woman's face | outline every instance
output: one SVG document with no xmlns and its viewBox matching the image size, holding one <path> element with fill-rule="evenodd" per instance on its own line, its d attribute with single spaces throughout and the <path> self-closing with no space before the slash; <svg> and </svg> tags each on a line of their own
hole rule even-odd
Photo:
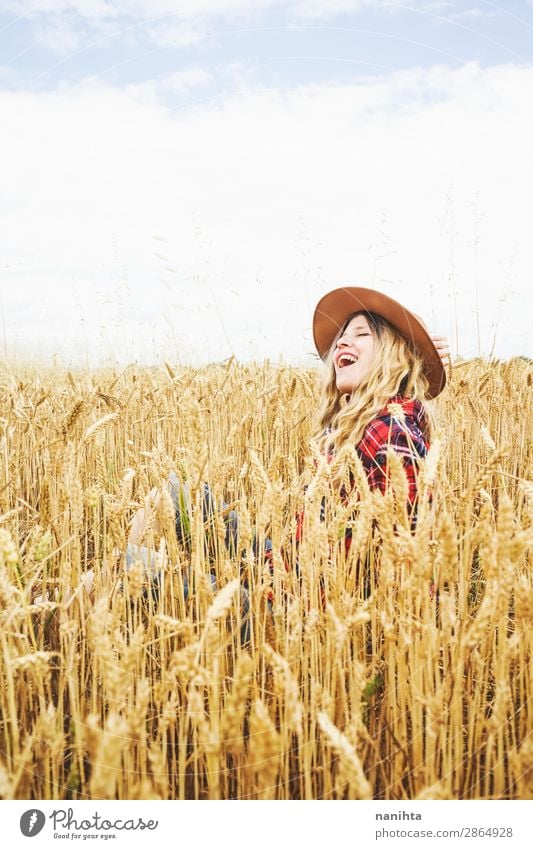
<svg viewBox="0 0 533 849">
<path fill-rule="evenodd" d="M 375 344 L 375 334 L 364 315 L 354 315 L 337 341 L 333 359 L 336 376 L 336 387 L 343 394 L 350 393 L 359 387 L 369 371 L 373 356 Z"/>
</svg>

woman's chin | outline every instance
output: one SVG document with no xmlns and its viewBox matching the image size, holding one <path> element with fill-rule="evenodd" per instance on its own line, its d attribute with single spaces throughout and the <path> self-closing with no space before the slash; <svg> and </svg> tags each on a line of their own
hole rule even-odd
<svg viewBox="0 0 533 849">
<path fill-rule="evenodd" d="M 351 382 L 346 380 L 342 376 L 338 375 L 337 377 L 336 384 L 337 390 L 342 394 L 348 393 L 348 394 L 352 392 L 354 388 Z"/>
</svg>

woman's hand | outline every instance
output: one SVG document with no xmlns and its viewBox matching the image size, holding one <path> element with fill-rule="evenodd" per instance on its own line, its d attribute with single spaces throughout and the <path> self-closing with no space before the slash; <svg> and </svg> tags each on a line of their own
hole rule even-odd
<svg viewBox="0 0 533 849">
<path fill-rule="evenodd" d="M 134 515 L 131 526 L 128 540 L 128 544 L 141 545 L 143 540 L 147 524 L 152 514 L 157 511 L 161 497 L 161 491 L 157 488 L 153 488 L 145 499 L 144 507 L 139 508 Z M 152 523 L 152 528 L 156 536 L 160 535 L 161 531 L 160 524 L 156 514 Z"/>
<path fill-rule="evenodd" d="M 448 337 L 436 335 L 431 334 L 431 338 L 438 352 L 444 366 L 451 364 L 451 359 L 449 345 L 447 338 Z"/>
</svg>

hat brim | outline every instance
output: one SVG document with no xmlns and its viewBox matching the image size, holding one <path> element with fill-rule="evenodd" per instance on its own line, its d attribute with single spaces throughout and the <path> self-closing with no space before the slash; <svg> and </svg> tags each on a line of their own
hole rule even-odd
<svg viewBox="0 0 533 849">
<path fill-rule="evenodd" d="M 316 306 L 313 319 L 313 337 L 320 358 L 325 359 L 337 334 L 341 329 L 348 316 L 357 312 L 372 312 L 382 317 L 392 324 L 407 341 L 416 347 L 422 356 L 424 372 L 429 384 L 428 398 L 434 398 L 442 392 L 446 383 L 446 373 L 440 356 L 424 325 L 418 317 L 392 298 L 374 290 L 362 287 L 346 287 L 333 290 L 322 297 Z"/>
</svg>

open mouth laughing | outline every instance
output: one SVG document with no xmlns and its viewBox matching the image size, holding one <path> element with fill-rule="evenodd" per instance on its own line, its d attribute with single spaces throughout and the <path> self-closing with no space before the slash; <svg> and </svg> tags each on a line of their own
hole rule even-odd
<svg viewBox="0 0 533 849">
<path fill-rule="evenodd" d="M 355 355 L 347 353 L 343 353 L 338 357 L 337 362 L 338 369 L 342 369 L 355 363 L 359 360 Z"/>
</svg>

